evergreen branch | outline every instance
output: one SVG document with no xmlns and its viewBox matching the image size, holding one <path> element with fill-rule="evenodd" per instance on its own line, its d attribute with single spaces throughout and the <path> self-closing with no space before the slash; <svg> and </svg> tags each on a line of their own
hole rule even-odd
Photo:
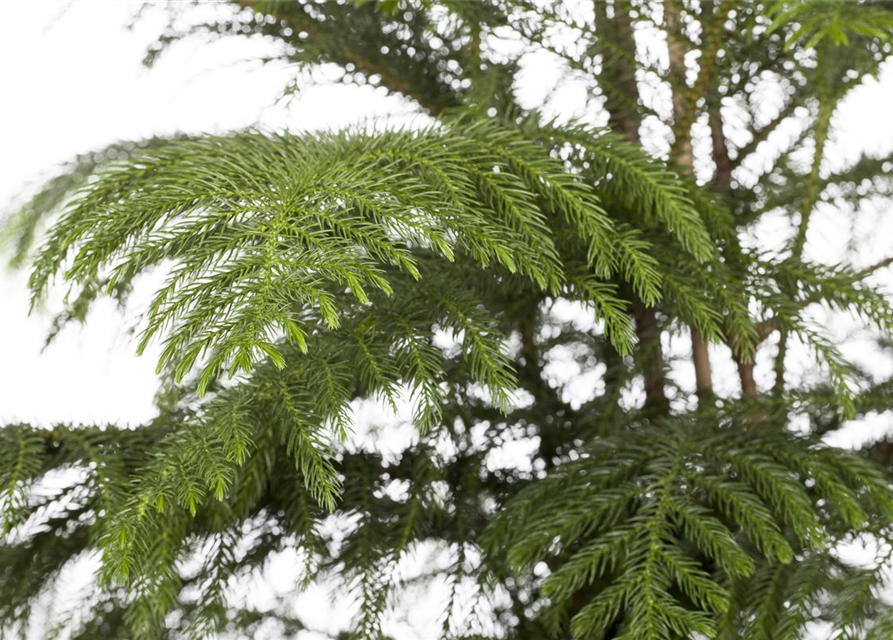
<svg viewBox="0 0 893 640">
<path fill-rule="evenodd" d="M 456 242 L 485 266 L 493 259 L 532 278 L 539 286 L 555 288 L 566 278 L 535 198 L 540 197 L 588 237 L 600 271 L 610 276 L 617 261 L 649 300 L 656 296 L 655 277 L 641 248 L 629 240 L 622 243 L 588 188 L 519 136 L 489 124 L 455 122 L 444 130 L 307 138 L 253 134 L 180 141 L 110 166 L 78 194 L 39 256 L 31 281 L 36 301 L 67 256 L 75 256 L 64 277 L 84 287 L 109 268 L 108 289 L 130 281 L 144 270 L 165 260 L 176 265 L 152 302 L 140 345 L 142 350 L 155 335 L 168 333 L 159 365 L 181 379 L 199 361 L 204 367 L 198 390 L 202 393 L 222 371 L 247 371 L 266 356 L 281 366 L 277 335 L 305 350 L 311 316 L 334 328 L 341 322 L 331 286 L 350 292 L 361 302 L 368 300 L 367 286 L 389 293 L 392 287 L 382 268 L 393 267 L 420 278 L 411 250 L 419 245 L 452 260 Z M 495 215 L 482 217 L 475 211 L 480 194 Z M 673 194 L 671 185 L 651 184 L 648 198 L 660 198 L 661 188 Z M 277 168 L 259 181 L 257 171 L 268 162 Z"/>
<path fill-rule="evenodd" d="M 555 607 L 585 593 L 590 600 L 570 621 L 575 636 L 592 636 L 616 621 L 633 637 L 663 639 L 678 633 L 713 633 L 709 614 L 727 610 L 730 596 L 718 578 L 704 571 L 702 556 L 731 581 L 748 578 L 756 569 L 755 561 L 731 527 L 740 527 L 766 557 L 783 564 L 792 561 L 791 545 L 782 534 L 782 522 L 792 527 L 800 542 L 818 550 L 827 548 L 831 518 L 838 517 L 850 527 L 864 528 L 866 521 L 853 491 L 867 490 L 871 500 L 878 500 L 884 513 L 893 514 L 890 489 L 885 482 L 872 481 L 869 488 L 853 474 L 865 464 L 843 452 L 824 448 L 815 450 L 809 441 L 769 432 L 699 434 L 698 427 L 679 426 L 672 430 L 646 431 L 622 439 L 596 441 L 587 448 L 588 457 L 561 466 L 538 486 L 523 490 L 497 519 L 487 544 L 507 545 L 518 572 L 545 558 L 556 568 L 543 582 L 543 590 Z M 544 492 L 559 497 L 564 483 L 577 483 L 586 476 L 585 494 L 600 496 L 588 526 L 569 525 L 563 500 L 548 504 L 539 498 Z M 729 466 L 731 479 L 715 479 L 704 472 Z M 701 556 L 686 555 L 677 539 L 692 544 Z M 673 585 L 690 599 L 689 607 L 671 595 Z M 819 496 L 809 496 L 802 483 L 809 479 L 818 488 Z M 521 530 L 511 524 L 516 519 L 543 524 Z M 818 511 L 833 506 L 834 512 L 820 517 Z M 578 505 L 582 495 L 567 498 Z"/>
</svg>

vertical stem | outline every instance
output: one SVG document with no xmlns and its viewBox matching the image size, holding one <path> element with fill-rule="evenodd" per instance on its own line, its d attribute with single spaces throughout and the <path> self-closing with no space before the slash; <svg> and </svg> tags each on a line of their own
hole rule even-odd
<svg viewBox="0 0 893 640">
<path fill-rule="evenodd" d="M 644 377 L 644 388 L 646 396 L 645 406 L 646 412 L 652 415 L 661 415 L 666 413 L 669 407 L 664 388 L 665 379 L 664 364 L 662 351 L 660 326 L 656 316 L 655 310 L 640 303 L 634 309 L 636 332 L 639 342 L 639 349 L 637 355 L 640 361 Z"/>
<path fill-rule="evenodd" d="M 597 29 L 603 32 L 605 38 L 612 39 L 620 50 L 629 51 L 629 56 L 614 56 L 603 61 L 602 75 L 614 86 L 622 90 L 630 96 L 639 96 L 636 74 L 636 46 L 628 0 L 613 3 L 614 15 L 608 18 L 605 0 L 593 0 Z M 639 301 L 633 307 L 638 345 L 637 358 L 643 371 L 647 410 L 655 416 L 667 413 L 668 405 L 664 387 L 665 377 L 660 328 L 655 309 Z M 628 103 L 621 100 L 612 92 L 606 92 L 605 107 L 609 114 L 609 125 L 615 131 L 625 136 L 631 143 L 640 144 L 640 130 L 641 118 L 639 111 L 629 109 Z"/>
<path fill-rule="evenodd" d="M 671 158 L 683 158 L 683 164 L 691 165 L 691 145 L 690 130 L 698 115 L 698 104 L 707 94 L 715 69 L 717 57 L 720 49 L 723 25 L 734 4 L 731 0 L 723 0 L 715 10 L 713 2 L 702 2 L 702 39 L 700 67 L 694 86 L 689 90 L 686 83 L 684 63 L 685 48 L 683 40 L 675 35 L 682 29 L 678 0 L 666 0 L 665 7 L 668 45 L 671 63 L 670 80 L 674 98 L 674 143 L 670 153 Z M 673 66 L 674 59 L 680 63 L 674 71 Z"/>
<path fill-rule="evenodd" d="M 696 105 L 688 105 L 686 100 L 688 89 L 686 81 L 685 56 L 685 46 L 680 34 L 682 30 L 681 12 L 678 0 L 664 0 L 664 19 L 666 31 L 669 65 L 669 80 L 671 85 L 674 120 L 673 134 L 674 138 L 671 153 L 670 162 L 678 166 L 681 170 L 692 173 L 693 159 L 691 137 L 691 125 L 694 119 L 688 114 L 689 108 L 694 109 Z"/>
<path fill-rule="evenodd" d="M 664 16 L 668 50 L 669 70 L 674 116 L 674 140 L 671 152 L 670 162 L 678 167 L 681 172 L 689 175 L 693 175 L 693 154 L 691 136 L 691 125 L 694 119 L 693 113 L 697 106 L 694 101 L 690 104 L 686 97 L 687 92 L 685 62 L 685 47 L 680 34 L 682 27 L 680 7 L 677 0 L 664 0 Z M 695 370 L 697 395 L 701 401 L 705 400 L 713 393 L 712 374 L 708 345 L 698 330 L 694 326 L 690 327 L 692 346 L 692 357 Z M 708 60 L 702 60 L 702 64 L 708 64 Z"/>
<path fill-rule="evenodd" d="M 711 91 L 707 97 L 708 122 L 709 124 L 713 151 L 712 155 L 715 166 L 714 184 L 727 195 L 731 185 L 733 165 L 729 155 L 727 141 L 723 129 L 723 123 L 719 98 L 715 91 Z"/>
<path fill-rule="evenodd" d="M 801 216 L 792 251 L 793 258 L 799 259 L 802 255 L 806 239 L 810 217 L 817 203 L 820 193 L 820 170 L 824 155 L 824 151 L 830 128 L 831 118 L 833 114 L 833 104 L 827 98 L 819 97 L 819 102 L 815 134 L 815 149 L 810 173 L 805 186 L 806 192 L 801 210 Z"/>
<path fill-rule="evenodd" d="M 543 376 L 542 355 L 535 336 L 535 330 L 540 322 L 539 298 L 534 298 L 519 306 L 520 319 L 517 328 L 521 341 L 520 359 L 518 363 L 519 383 L 533 395 L 538 407 L 543 407 L 550 420 L 538 425 L 540 440 L 539 453 L 548 468 L 554 465 L 558 450 L 566 444 L 570 435 L 566 427 L 567 419 L 562 417 L 572 410 L 562 400 L 559 394 Z"/>
<path fill-rule="evenodd" d="M 714 185 L 723 195 L 726 199 L 731 200 L 732 196 L 731 185 L 733 166 L 729 153 L 727 141 L 724 133 L 720 99 L 716 87 L 712 86 L 706 95 L 707 101 L 706 105 L 712 145 L 712 156 L 715 166 Z M 734 342 L 734 336 L 730 335 L 727 341 L 731 349 L 733 358 L 737 365 L 742 394 L 746 399 L 755 399 L 759 396 L 754 375 L 754 362 L 745 362 L 737 351 Z"/>
<path fill-rule="evenodd" d="M 593 0 L 597 30 L 605 34 L 601 37 L 606 40 L 613 40 L 618 51 L 628 51 L 630 55 L 616 55 L 602 61 L 604 67 L 601 76 L 607 78 L 613 86 L 628 96 L 639 96 L 636 74 L 636 46 L 630 11 L 629 0 L 621 0 L 613 4 L 614 16 L 609 18 L 606 11 L 607 3 L 603 0 Z M 640 143 L 639 130 L 642 118 L 638 112 L 629 108 L 629 100 L 621 100 L 614 91 L 605 91 L 605 108 L 609 114 L 609 124 L 613 130 L 624 135 L 628 140 L 636 144 Z"/>
<path fill-rule="evenodd" d="M 699 400 L 703 401 L 707 401 L 712 393 L 713 388 L 712 381 L 712 370 L 708 348 L 708 344 L 697 328 L 691 326 L 692 356 L 695 369 L 696 383 L 696 387 Z"/>
<path fill-rule="evenodd" d="M 738 359 L 737 363 L 742 390 L 743 395 L 749 399 L 756 399 L 758 396 L 757 388 L 754 376 L 754 362 L 745 363 Z"/>
<path fill-rule="evenodd" d="M 778 352 L 775 358 L 773 370 L 774 370 L 775 378 L 772 394 L 776 396 L 781 396 L 784 390 L 784 383 L 785 363 L 787 347 L 788 333 L 786 329 L 780 327 L 779 334 L 779 341 Z"/>
</svg>

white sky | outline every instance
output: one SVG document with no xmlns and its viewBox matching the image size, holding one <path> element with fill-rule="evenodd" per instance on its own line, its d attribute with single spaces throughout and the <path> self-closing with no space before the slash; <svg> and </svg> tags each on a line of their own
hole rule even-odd
<svg viewBox="0 0 893 640">
<path fill-rule="evenodd" d="M 0 42 L 0 211 L 64 160 L 120 139 L 135 139 L 177 131 L 220 131 L 257 124 L 294 130 L 344 126 L 370 117 L 409 114 L 411 110 L 401 99 L 385 96 L 383 90 L 332 85 L 308 88 L 289 106 L 271 106 L 293 72 L 286 69 L 236 63 L 262 51 L 264 46 L 228 40 L 211 46 L 198 42 L 179 44 L 152 70 L 143 69 L 140 60 L 164 23 L 161 15 L 151 15 L 131 31 L 123 29 L 138 3 L 82 0 L 74 2 L 7 0 L 0 3 L 0 23 L 5 27 Z M 22 420 L 39 422 L 140 422 L 153 415 L 152 396 L 156 387 L 154 351 L 137 358 L 128 331 L 131 321 L 106 302 L 98 304 L 85 327 L 69 326 L 45 352 L 41 351 L 50 320 L 48 313 L 29 316 L 25 274 L 0 271 L 0 423 Z M 871 81 L 857 92 L 835 118 L 835 156 L 842 162 L 854 159 L 861 148 L 877 152 L 893 150 L 893 72 L 888 68 L 879 83 Z M 844 257 L 851 230 L 870 241 L 864 254 L 856 257 L 864 264 L 893 253 L 893 227 L 889 216 L 876 211 L 850 229 L 848 219 L 825 211 L 810 238 L 810 252 L 833 262 Z M 546 60 L 531 60 L 520 77 L 531 99 L 544 95 L 556 76 Z M 557 93 L 551 105 L 566 113 L 582 108 L 582 94 L 571 86 Z M 890 429 L 889 418 L 859 424 L 857 440 Z M 718 386 L 735 373 L 717 359 Z M 423 607 L 408 615 L 417 629 L 430 610 Z"/>
</svg>

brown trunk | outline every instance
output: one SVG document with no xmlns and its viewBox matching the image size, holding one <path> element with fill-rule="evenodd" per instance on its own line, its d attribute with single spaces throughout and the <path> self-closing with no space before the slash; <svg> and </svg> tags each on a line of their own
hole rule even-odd
<svg viewBox="0 0 893 640">
<path fill-rule="evenodd" d="M 693 157 L 690 130 L 693 119 L 688 113 L 689 109 L 694 109 L 696 105 L 688 105 L 686 98 L 687 91 L 685 61 L 685 45 L 679 33 L 682 28 L 680 8 L 677 0 L 664 0 L 664 17 L 666 28 L 669 65 L 669 80 L 671 85 L 674 120 L 674 141 L 671 151 L 670 161 L 686 172 L 691 173 L 693 165 Z"/>
<path fill-rule="evenodd" d="M 695 118 L 688 111 L 696 108 L 696 104 L 688 104 L 686 97 L 687 89 L 685 63 L 685 46 L 680 33 L 682 27 L 679 3 L 675 0 L 665 0 L 664 5 L 664 13 L 667 36 L 669 70 L 674 116 L 674 142 L 672 148 L 670 161 L 683 173 L 693 175 L 693 155 L 691 137 L 691 124 Z M 713 393 L 711 367 L 708 346 L 701 334 L 695 327 L 691 327 L 692 355 L 695 369 L 697 394 L 700 399 L 705 399 Z"/>
<path fill-rule="evenodd" d="M 729 155 L 727 143 L 723 130 L 723 124 L 718 97 L 712 93 L 708 98 L 708 106 L 709 122 L 715 168 L 714 182 L 726 195 L 731 183 L 733 166 Z"/>
<path fill-rule="evenodd" d="M 594 8 L 598 29 L 603 30 L 604 38 L 613 40 L 618 51 L 628 52 L 628 55 L 620 55 L 604 61 L 603 75 L 608 78 L 613 86 L 618 88 L 629 96 L 638 96 L 635 55 L 636 48 L 628 2 L 617 2 L 613 4 L 614 14 L 608 18 L 606 3 L 601 0 L 594 0 Z M 668 405 L 664 388 L 665 378 L 660 329 L 655 310 L 640 301 L 634 304 L 633 311 L 639 347 L 636 354 L 643 372 L 646 398 L 646 409 L 655 416 L 667 413 Z M 641 121 L 640 113 L 634 109 L 630 109 L 628 101 L 620 100 L 614 93 L 606 92 L 605 107 L 609 114 L 609 124 L 613 131 L 623 134 L 631 143 L 640 144 L 639 132 Z"/>
<path fill-rule="evenodd" d="M 721 112 L 721 104 L 714 87 L 708 94 L 707 106 L 712 146 L 712 156 L 715 166 L 714 185 L 727 199 L 730 194 L 730 188 L 734 166 L 729 154 L 727 142 L 723 129 L 723 122 Z M 740 383 L 743 397 L 753 400 L 758 398 L 758 392 L 754 376 L 754 365 L 753 361 L 745 362 L 742 356 L 736 349 L 735 336 L 730 334 L 727 338 L 727 342 L 738 369 Z"/>
<path fill-rule="evenodd" d="M 697 392 L 700 399 L 706 400 L 712 392 L 712 370 L 708 348 L 708 344 L 703 338 L 699 330 L 693 327 L 691 329 L 692 354 L 695 371 Z"/>
<path fill-rule="evenodd" d="M 613 17 L 608 17 L 604 0 L 593 0 L 598 30 L 604 30 L 603 38 L 614 41 L 619 54 L 603 62 L 605 66 L 602 75 L 608 78 L 612 85 L 628 96 L 639 96 L 636 75 L 636 47 L 628 2 L 615 2 L 613 6 L 614 12 Z M 629 101 L 621 101 L 614 92 L 605 91 L 605 108 L 609 114 L 609 124 L 613 130 L 624 135 L 631 142 L 640 144 L 639 130 L 641 122 L 640 113 L 629 108 Z"/>
<path fill-rule="evenodd" d="M 644 388 L 646 396 L 645 408 L 647 413 L 654 415 L 665 414 L 669 408 L 664 388 L 665 377 L 664 362 L 662 355 L 661 332 L 654 308 L 647 307 L 643 304 L 639 304 L 634 310 L 637 336 L 639 340 L 639 348 L 637 353 L 644 376 Z"/>
<path fill-rule="evenodd" d="M 758 395 L 754 374 L 754 362 L 745 363 L 739 360 L 737 362 L 743 396 L 749 399 L 756 399 Z"/>
<path fill-rule="evenodd" d="M 720 104 L 713 91 L 708 96 L 708 113 L 715 169 L 714 183 L 719 191 L 725 196 L 729 196 L 733 164 L 729 156 L 727 143 L 723 130 Z M 738 368 L 740 382 L 743 396 L 749 399 L 756 399 L 758 395 L 754 374 L 754 362 L 745 362 L 737 351 L 734 336 L 730 334 L 727 341 Z"/>
</svg>

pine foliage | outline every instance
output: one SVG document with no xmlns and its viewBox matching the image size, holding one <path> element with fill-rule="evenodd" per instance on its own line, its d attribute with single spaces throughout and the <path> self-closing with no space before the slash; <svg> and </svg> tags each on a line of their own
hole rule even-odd
<svg viewBox="0 0 893 640">
<path fill-rule="evenodd" d="M 363 305 L 370 299 L 367 290 L 393 291 L 383 269 L 396 268 L 418 279 L 422 277 L 409 248 L 423 249 L 452 261 L 457 250 L 483 266 L 497 263 L 534 281 L 539 286 L 556 294 L 569 284 L 537 196 L 574 228 L 602 275 L 609 278 L 625 264 L 626 275 L 646 291 L 655 290 L 655 275 L 639 265 L 648 259 L 618 238 L 614 226 L 598 205 L 594 192 L 536 146 L 511 132 L 486 123 L 454 124 L 445 131 L 396 132 L 373 136 L 343 135 L 301 138 L 252 134 L 169 143 L 156 151 L 136 154 L 124 163 L 112 163 L 81 191 L 50 235 L 36 262 L 31 285 L 38 297 L 64 263 L 66 280 L 85 287 L 101 278 L 108 291 L 165 260 L 174 262 L 170 277 L 153 300 L 139 348 L 170 327 L 159 367 L 173 369 L 178 382 L 200 358 L 207 358 L 199 388 L 203 391 L 222 370 L 247 371 L 264 356 L 283 366 L 275 341 L 281 334 L 304 351 L 312 323 L 335 328 L 341 323 L 333 287 L 344 287 Z M 648 206 L 653 194 L 646 191 L 633 200 Z M 700 221 L 695 215 L 686 226 L 698 228 Z"/>
<path fill-rule="evenodd" d="M 580 459 L 567 463 L 511 500 L 485 540 L 518 571 L 528 571 L 538 562 L 554 568 L 543 580 L 541 591 L 551 607 L 546 616 L 556 633 L 567 622 L 574 637 L 596 637 L 616 623 L 618 637 L 649 639 L 716 635 L 718 617 L 729 612 L 731 592 L 738 582 L 752 577 L 758 567 L 754 557 L 779 567 L 794 562 L 794 545 L 806 554 L 826 552 L 830 535 L 828 522 L 840 523 L 854 531 L 864 530 L 872 518 L 889 521 L 893 504 L 885 476 L 864 460 L 775 432 L 708 430 L 687 425 L 638 430 L 631 437 L 597 439 L 582 449 Z M 586 602 L 570 617 L 567 610 L 582 596 Z"/>
<path fill-rule="evenodd" d="M 164 275 L 141 321 L 137 352 L 160 343 L 158 417 L 139 427 L 8 424 L 0 428 L 0 637 L 147 639 L 253 637 L 272 628 L 283 638 L 312 630 L 287 599 L 259 609 L 244 598 L 243 587 L 285 556 L 299 566 L 295 593 L 312 585 L 332 587 L 353 603 L 340 638 L 390 638 L 389 616 L 417 588 L 446 585 L 442 637 L 806 640 L 817 622 L 841 639 L 883 640 L 893 632 L 888 598 L 893 450 L 886 438 L 855 452 L 832 447 L 825 439 L 852 419 L 889 410 L 890 380 L 853 361 L 822 319 L 849 317 L 889 355 L 893 305 L 875 279 L 892 261 L 823 263 L 809 249 L 817 211 L 851 212 L 891 193 L 890 156 L 862 157 L 849 167 L 832 163 L 837 105 L 890 57 L 893 11 L 887 2 L 715 2 L 613 0 L 582 11 L 578 3 L 478 2 L 235 2 L 209 23 L 189 23 L 188 3 L 167 7 L 172 22 L 146 57 L 149 64 L 183 37 L 256 37 L 279 46 L 269 62 L 297 66 L 296 78 L 311 80 L 316 64 L 337 64 L 346 83 L 383 85 L 426 111 L 426 124 L 301 134 L 255 130 L 123 142 L 75 159 L 15 210 L 2 227 L 16 265 L 30 264 L 34 309 L 66 292 L 49 339 L 72 321 L 88 321 L 93 302 L 108 294 L 125 303 L 145 273 Z M 586 92 L 589 112 L 579 119 L 547 119 L 555 101 L 532 108 L 516 96 L 515 77 L 528 53 L 546 54 Z M 358 417 L 373 401 L 406 418 L 412 436 L 397 454 L 382 445 L 388 430 L 360 432 Z M 90 573 L 90 589 L 73 603 L 54 602 L 72 570 Z M 789 233 L 778 246 L 759 246 L 759 225 L 769 219 L 785 221 Z M 856 541 L 878 549 L 874 563 L 846 563 L 839 550 Z M 666 64 L 635 44 L 649 33 L 665 36 Z M 734 392 L 717 383 L 719 363 L 739 372 Z M 777 112 L 767 114 L 761 94 L 780 87 Z M 532 452 L 522 462 L 500 463 L 512 446 Z M 434 549 L 442 560 L 419 569 L 419 552 Z M 786 142 L 773 133 L 796 120 L 801 129 Z M 507 53 L 498 41 L 511 37 L 522 53 Z M 679 338 L 691 341 L 692 355 L 678 353 Z"/>
</svg>

